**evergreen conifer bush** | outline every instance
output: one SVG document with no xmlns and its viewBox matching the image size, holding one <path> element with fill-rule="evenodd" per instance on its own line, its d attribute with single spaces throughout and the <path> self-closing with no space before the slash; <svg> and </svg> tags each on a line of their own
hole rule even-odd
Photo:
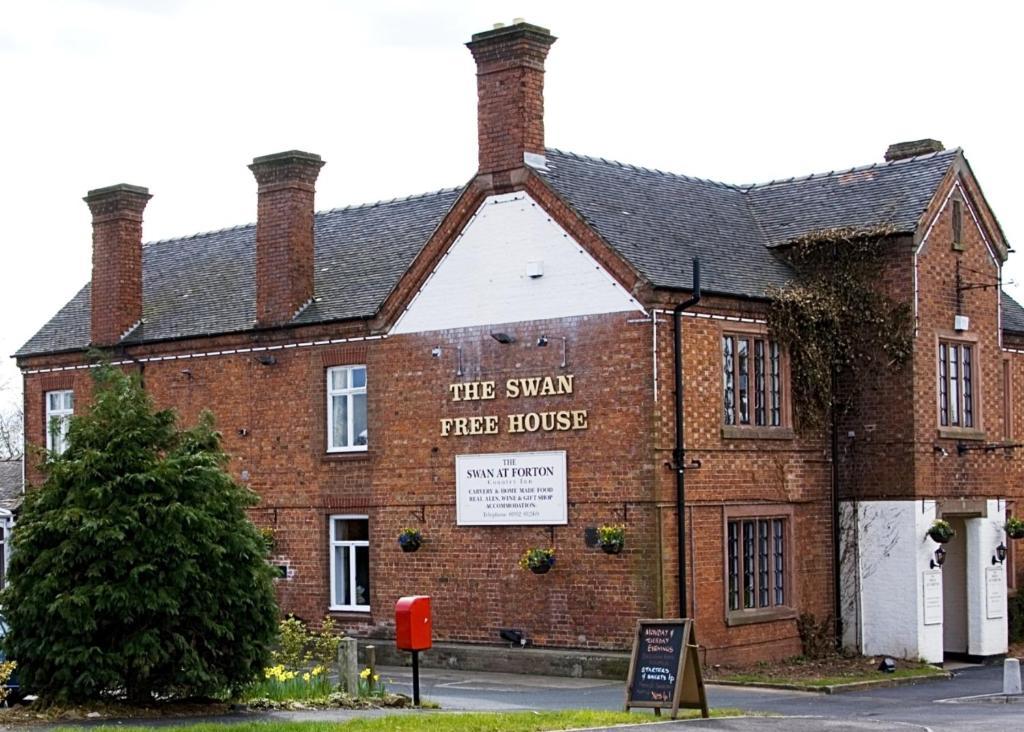
<svg viewBox="0 0 1024 732">
<path fill-rule="evenodd" d="M 4 644 L 9 658 L 17 659 L 22 686 L 51 702 L 77 702 L 113 696 L 140 703 L 158 697 L 209 696 L 236 692 L 263 673 L 277 629 L 277 613 L 264 538 L 246 517 L 245 508 L 255 503 L 255 494 L 238 484 L 225 471 L 227 459 L 208 413 L 195 428 L 179 430 L 173 410 L 156 410 L 137 379 L 107 366 L 98 369 L 90 408 L 72 419 L 65 453 L 45 456 L 45 484 L 28 490 L 14 540 L 7 587 L 0 597 L 10 629 Z"/>
</svg>

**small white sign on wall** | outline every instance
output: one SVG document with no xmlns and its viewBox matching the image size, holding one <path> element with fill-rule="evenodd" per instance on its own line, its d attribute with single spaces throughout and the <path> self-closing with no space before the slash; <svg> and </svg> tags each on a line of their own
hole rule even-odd
<svg viewBox="0 0 1024 732">
<path fill-rule="evenodd" d="M 567 525 L 566 451 L 488 454 L 456 455 L 457 525 Z"/>
<path fill-rule="evenodd" d="M 1006 578 L 1002 565 L 986 568 L 985 573 L 986 601 L 986 618 L 991 619 L 1004 618 L 1007 600 L 1006 593 Z"/>
<path fill-rule="evenodd" d="M 926 570 L 922 572 L 924 625 L 940 625 L 943 620 L 943 604 L 942 575 L 941 570 Z"/>
</svg>

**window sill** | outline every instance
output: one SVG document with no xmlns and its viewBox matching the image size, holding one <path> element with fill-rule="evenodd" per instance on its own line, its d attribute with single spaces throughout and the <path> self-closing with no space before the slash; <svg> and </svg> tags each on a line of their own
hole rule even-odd
<svg viewBox="0 0 1024 732">
<path fill-rule="evenodd" d="M 944 427 L 938 428 L 938 437 L 944 439 L 953 439 L 975 441 L 984 441 L 986 438 L 986 433 L 982 430 L 970 428 Z"/>
<path fill-rule="evenodd" d="M 345 607 L 329 607 L 328 610 L 332 615 L 345 615 L 362 618 L 369 617 L 371 610 L 369 606 L 361 608 Z"/>
<path fill-rule="evenodd" d="M 797 617 L 797 613 L 795 609 L 788 607 L 764 608 L 763 609 L 729 612 L 726 616 L 726 626 L 731 627 L 793 619 Z"/>
<path fill-rule="evenodd" d="M 332 452 L 325 452 L 322 459 L 329 462 L 359 461 L 368 459 L 370 455 L 366 449 L 362 451 Z"/>
<path fill-rule="evenodd" d="M 725 439 L 753 439 L 776 440 L 790 440 L 795 438 L 795 434 L 793 429 L 788 427 L 767 427 L 727 425 L 721 427 L 721 436 Z"/>
</svg>

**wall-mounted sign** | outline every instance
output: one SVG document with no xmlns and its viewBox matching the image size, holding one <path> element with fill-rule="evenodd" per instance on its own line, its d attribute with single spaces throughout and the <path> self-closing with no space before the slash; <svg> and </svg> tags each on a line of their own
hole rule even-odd
<svg viewBox="0 0 1024 732">
<path fill-rule="evenodd" d="M 986 618 L 991 619 L 1004 618 L 1007 603 L 1006 578 L 1002 565 L 985 568 L 986 603 Z"/>
<path fill-rule="evenodd" d="M 567 525 L 566 455 L 564 451 L 458 455 L 455 462 L 456 471 L 457 525 Z"/>
<path fill-rule="evenodd" d="M 584 409 L 562 410 L 505 414 L 503 419 L 496 415 L 478 415 L 462 417 L 445 417 L 440 420 L 440 433 L 442 437 L 498 434 L 502 429 L 509 433 L 545 432 L 586 430 L 588 426 L 588 412 Z M 499 396 L 509 399 L 518 399 L 524 397 L 550 397 L 572 395 L 574 390 L 574 374 L 564 374 L 555 376 L 510 378 L 505 381 L 501 391 L 494 381 L 461 382 L 448 385 L 452 402 L 481 401 L 495 400 Z"/>
<path fill-rule="evenodd" d="M 943 603 L 942 574 L 941 570 L 936 569 L 922 571 L 924 625 L 937 625 L 943 623 Z"/>
</svg>

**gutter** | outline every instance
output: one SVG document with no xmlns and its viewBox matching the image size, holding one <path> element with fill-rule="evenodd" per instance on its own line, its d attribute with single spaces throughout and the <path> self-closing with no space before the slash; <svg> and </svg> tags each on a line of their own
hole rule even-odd
<svg viewBox="0 0 1024 732">
<path fill-rule="evenodd" d="M 673 308 L 674 336 L 673 348 L 674 368 L 675 427 L 675 446 L 673 450 L 673 461 L 676 474 L 677 543 L 677 555 L 679 607 L 680 617 L 687 617 L 686 551 L 684 538 L 685 534 L 685 469 L 684 424 L 682 369 L 682 312 L 701 301 L 699 258 L 694 257 L 692 271 L 693 281 L 691 297 Z"/>
</svg>

